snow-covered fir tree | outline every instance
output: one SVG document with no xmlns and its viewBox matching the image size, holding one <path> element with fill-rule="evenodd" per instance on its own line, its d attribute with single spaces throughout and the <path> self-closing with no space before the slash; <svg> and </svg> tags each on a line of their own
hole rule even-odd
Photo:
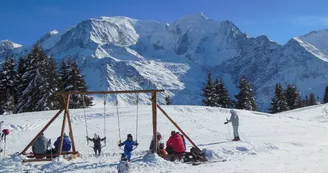
<svg viewBox="0 0 328 173">
<path fill-rule="evenodd" d="M 273 98 L 272 99 L 270 111 L 270 113 L 276 113 L 286 111 L 288 110 L 288 106 L 287 103 L 282 86 L 278 83 L 279 84 L 276 84 L 275 90 L 275 94 Z"/>
<path fill-rule="evenodd" d="M 58 108 L 58 102 L 54 101 L 55 93 L 58 89 L 58 86 L 55 75 L 55 64 L 52 64 L 50 59 L 41 47 L 36 44 L 33 48 L 32 52 L 27 55 L 27 57 L 21 58 L 19 62 L 18 72 L 19 76 L 19 82 L 18 89 L 20 94 L 18 98 L 18 112 L 23 112 L 40 111 L 54 109 Z"/>
<path fill-rule="evenodd" d="M 87 91 L 87 87 L 84 78 L 81 74 L 77 61 L 73 60 L 69 58 L 70 59 L 63 59 L 61 64 L 60 73 L 59 71 L 61 83 L 61 91 L 67 92 L 82 91 Z M 82 108 L 85 103 L 86 108 L 92 105 L 93 98 L 89 96 L 85 95 L 72 95 L 70 99 L 70 108 Z"/>
<path fill-rule="evenodd" d="M 18 81 L 17 73 L 15 70 L 15 61 L 14 56 L 10 56 L 6 58 L 5 62 L 2 67 L 2 69 L 0 72 L 0 105 L 1 113 L 5 112 L 10 114 L 16 112 L 17 96 L 17 79 Z"/>
<path fill-rule="evenodd" d="M 172 105 L 173 103 L 172 97 L 169 95 L 168 95 L 165 97 L 165 101 L 166 105 Z"/>
<path fill-rule="evenodd" d="M 328 86 L 326 86 L 323 100 L 323 103 L 328 103 Z"/>
<path fill-rule="evenodd" d="M 215 88 L 213 83 L 212 76 L 211 72 L 208 72 L 207 79 L 206 83 L 205 83 L 203 88 L 202 89 L 203 92 L 202 95 L 204 97 L 202 101 L 205 106 L 213 106 L 211 107 L 215 106 L 216 102 L 215 104 Z"/>
<path fill-rule="evenodd" d="M 247 79 L 246 80 L 246 76 L 243 76 L 241 79 L 238 87 L 240 91 L 239 92 L 236 96 L 235 94 L 236 101 L 236 105 L 234 106 L 238 109 L 253 110 L 254 112 L 257 108 L 256 102 L 253 96 L 252 88 L 251 87 Z"/>
<path fill-rule="evenodd" d="M 287 103 L 289 109 L 291 110 L 302 107 L 302 99 L 300 94 L 298 90 L 297 89 L 296 85 L 292 84 L 289 84 L 284 92 Z"/>
<path fill-rule="evenodd" d="M 215 91 L 215 105 L 219 107 L 226 108 L 231 108 L 232 106 L 232 101 L 229 94 L 227 89 L 226 88 L 224 84 L 224 82 L 221 77 L 220 80 L 220 82 L 217 77 L 214 83 Z"/>
</svg>

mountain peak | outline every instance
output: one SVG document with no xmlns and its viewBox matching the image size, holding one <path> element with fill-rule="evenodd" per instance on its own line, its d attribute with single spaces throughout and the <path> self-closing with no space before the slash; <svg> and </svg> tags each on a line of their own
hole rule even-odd
<svg viewBox="0 0 328 173">
<path fill-rule="evenodd" d="M 12 49 L 22 47 L 22 45 L 15 43 L 9 40 L 0 40 L 0 47 L 3 47 L 8 49 Z"/>
</svg>

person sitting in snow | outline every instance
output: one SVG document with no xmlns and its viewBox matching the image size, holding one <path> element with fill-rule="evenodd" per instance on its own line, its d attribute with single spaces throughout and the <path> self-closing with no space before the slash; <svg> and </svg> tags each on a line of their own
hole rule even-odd
<svg viewBox="0 0 328 173">
<path fill-rule="evenodd" d="M 233 110 L 230 110 L 231 115 L 230 120 L 226 119 L 228 120 L 223 124 L 226 124 L 230 122 L 232 122 L 234 137 L 233 141 L 238 141 L 240 140 L 238 131 L 239 123 L 239 119 L 238 115 L 236 111 L 232 109 Z"/>
<path fill-rule="evenodd" d="M 184 136 L 179 132 L 176 133 L 181 136 L 183 140 L 184 147 L 184 151 L 186 151 L 186 142 Z"/>
<path fill-rule="evenodd" d="M 71 140 L 66 134 L 65 132 L 64 134 L 62 148 L 62 152 L 67 152 L 71 150 L 71 144 L 72 146 Z M 61 136 L 59 136 L 55 142 L 54 144 L 55 148 L 55 151 L 58 152 L 59 152 L 59 148 Z"/>
<path fill-rule="evenodd" d="M 120 162 L 117 167 L 118 171 L 118 173 L 127 173 L 131 172 L 129 171 L 130 167 L 128 161 L 127 163 L 127 159 L 125 155 L 123 154 L 122 154 Z"/>
<path fill-rule="evenodd" d="M 160 143 L 161 143 L 162 136 L 158 131 L 157 134 L 157 152 L 159 152 Z M 150 144 L 149 150 L 153 153 L 155 152 L 154 141 L 154 137 L 153 137 Z"/>
<path fill-rule="evenodd" d="M 94 138 L 89 138 L 87 135 L 87 140 L 92 141 L 94 143 L 94 147 L 93 147 L 95 154 L 96 156 L 97 154 L 97 150 L 98 152 L 98 156 L 100 156 L 101 152 L 101 141 L 105 141 L 106 139 L 106 137 L 102 138 L 98 137 L 100 136 L 95 133 L 94 136 Z"/>
<path fill-rule="evenodd" d="M 120 147 L 124 145 L 124 154 L 127 158 L 128 161 L 130 161 L 131 157 L 131 153 L 133 149 L 133 146 L 138 146 L 137 140 L 136 142 L 132 140 L 134 139 L 133 138 L 131 134 L 128 134 L 127 136 L 127 140 L 126 140 L 122 143 L 121 144 L 121 140 L 118 145 Z"/>
<path fill-rule="evenodd" d="M 32 152 L 35 154 L 46 154 L 48 151 L 48 147 L 50 146 L 49 142 L 51 142 L 44 136 L 43 132 L 34 143 L 32 147 Z"/>
<path fill-rule="evenodd" d="M 178 134 L 174 131 L 171 132 L 171 137 L 169 139 L 166 144 L 167 147 L 166 150 L 171 156 L 171 154 L 175 155 L 173 154 L 179 155 L 183 154 L 185 151 L 184 143 L 182 138 L 181 135 Z M 173 160 L 176 158 L 172 157 L 171 160 Z M 178 158 L 181 159 L 181 157 Z"/>
</svg>

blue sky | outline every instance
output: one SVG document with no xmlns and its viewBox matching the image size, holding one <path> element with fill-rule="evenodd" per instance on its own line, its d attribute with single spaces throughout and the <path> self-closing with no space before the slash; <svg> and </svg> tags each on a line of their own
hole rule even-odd
<svg viewBox="0 0 328 173">
<path fill-rule="evenodd" d="M 93 17 L 106 16 L 127 16 L 133 18 L 145 20 L 154 20 L 162 22 L 170 23 L 181 17 L 195 13 L 202 12 L 208 17 L 214 20 L 230 20 L 240 28 L 244 32 L 252 36 L 266 35 L 272 40 L 284 44 L 292 37 L 299 36 L 314 30 L 328 29 L 328 0 L 196 0 L 167 0 L 163 1 L 153 0 L 4 0 L 0 2 L 0 40 L 8 39 L 20 44 L 29 45 L 33 43 L 48 31 L 55 29 L 60 31 L 69 26 L 77 24 L 83 20 Z"/>
</svg>

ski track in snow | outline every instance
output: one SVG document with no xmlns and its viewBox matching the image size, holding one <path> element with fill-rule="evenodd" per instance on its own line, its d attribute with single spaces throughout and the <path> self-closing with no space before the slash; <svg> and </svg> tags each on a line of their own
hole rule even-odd
<svg viewBox="0 0 328 173">
<path fill-rule="evenodd" d="M 177 172 L 328 172 L 328 168 L 325 162 L 328 158 L 328 139 L 326 138 L 328 117 L 323 110 L 327 105 L 322 105 L 273 115 L 263 113 L 237 110 L 240 116 L 240 136 L 242 141 L 232 142 L 232 125 L 224 125 L 225 119 L 230 117 L 229 110 L 225 109 L 196 106 L 163 106 L 164 109 L 194 141 L 202 149 L 207 149 L 206 154 L 210 161 L 198 166 L 177 162 L 171 162 L 149 155 L 147 150 L 152 136 L 151 113 L 151 106 L 140 106 L 138 141 L 140 145 L 132 154 L 131 172 L 158 172 L 162 173 Z M 118 133 L 116 107 L 108 106 L 106 112 L 107 144 L 103 149 L 103 156 L 94 157 L 92 148 L 86 144 L 85 118 L 83 109 L 71 110 L 71 118 L 74 132 L 76 147 L 81 154 L 79 158 L 69 161 L 60 158 L 48 163 L 21 163 L 22 156 L 15 155 L 16 152 L 20 152 L 33 138 L 44 125 L 55 115 L 56 111 L 51 111 L 2 116 L 0 120 L 5 120 L 4 128 L 9 128 L 11 132 L 7 139 L 7 148 L 6 153 L 12 156 L 1 156 L 0 165 L 0 172 L 111 172 L 115 172 L 122 152 L 117 145 L 119 139 Z M 119 110 L 122 141 L 129 132 L 136 138 L 136 106 L 122 106 Z M 95 132 L 102 136 L 104 135 L 103 109 L 95 107 L 86 110 L 89 137 Z M 168 138 L 171 130 L 176 130 L 172 124 L 158 111 L 158 131 L 162 133 L 165 143 Z M 46 137 L 54 142 L 61 132 L 62 115 L 45 132 Z M 188 141 L 187 148 L 192 146 Z M 68 133 L 68 127 L 65 132 Z"/>
</svg>

